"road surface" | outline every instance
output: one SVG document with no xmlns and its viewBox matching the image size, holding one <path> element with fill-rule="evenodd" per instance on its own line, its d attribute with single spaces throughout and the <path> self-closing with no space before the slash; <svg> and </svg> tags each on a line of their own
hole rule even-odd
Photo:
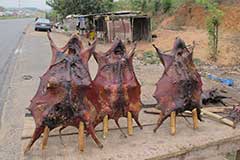
<svg viewBox="0 0 240 160">
<path fill-rule="evenodd" d="M 3 107 L 4 101 L 8 87 L 8 83 L 10 78 L 11 72 L 11 66 L 14 62 L 14 58 L 20 51 L 21 53 L 21 40 L 24 34 L 25 29 L 29 23 L 33 21 L 33 19 L 15 19 L 13 20 L 0 20 L 0 52 L 0 100 L 1 98 L 0 105 L 0 116 L 1 118 Z"/>
</svg>

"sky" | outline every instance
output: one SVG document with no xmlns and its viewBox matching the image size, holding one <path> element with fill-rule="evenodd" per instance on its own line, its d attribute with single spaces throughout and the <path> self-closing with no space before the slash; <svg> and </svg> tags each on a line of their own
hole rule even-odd
<svg viewBox="0 0 240 160">
<path fill-rule="evenodd" d="M 19 1 L 20 3 L 20 7 L 33 7 L 45 10 L 46 9 L 50 9 L 50 7 L 46 5 L 46 0 L 0 0 L 0 6 L 2 6 L 6 8 L 11 7 L 19 7 Z"/>
</svg>

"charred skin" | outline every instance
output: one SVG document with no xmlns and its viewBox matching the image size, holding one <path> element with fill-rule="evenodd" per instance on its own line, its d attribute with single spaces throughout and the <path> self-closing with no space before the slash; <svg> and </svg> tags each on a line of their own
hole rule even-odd
<svg viewBox="0 0 240 160">
<path fill-rule="evenodd" d="M 95 43 L 87 49 L 83 49 L 82 43 L 76 35 L 72 36 L 68 43 L 61 49 L 57 48 L 53 41 L 48 32 L 48 37 L 50 41 L 52 52 L 52 57 L 51 64 L 47 71 L 40 79 L 40 84 L 36 94 L 31 101 L 29 108 L 33 117 L 35 121 L 36 127 L 31 140 L 26 150 L 27 152 L 34 143 L 40 136 L 43 132 L 46 126 L 51 130 L 57 127 L 62 126 L 61 130 L 69 126 L 73 126 L 78 128 L 81 121 L 83 122 L 87 131 L 92 137 L 98 146 L 102 148 L 102 145 L 96 136 L 94 131 L 93 122 L 97 114 L 96 109 L 88 103 L 86 92 L 91 89 L 91 80 L 88 69 L 88 61 L 95 47 Z"/>
<path fill-rule="evenodd" d="M 202 89 L 202 83 L 201 78 L 192 60 L 193 48 L 189 51 L 185 44 L 181 39 L 177 38 L 174 44 L 171 55 L 163 54 L 158 48 L 154 46 L 156 50 L 165 69 L 163 74 L 159 81 L 157 82 L 156 86 L 157 86 L 153 97 L 157 100 L 159 108 L 163 114 L 159 119 L 156 127 L 154 130 L 155 133 L 165 119 L 170 116 L 171 112 L 175 111 L 177 115 L 178 114 L 188 110 L 188 111 L 192 111 L 193 109 L 197 108 L 197 112 L 198 118 L 201 122 L 200 111 L 201 113 L 200 106 L 201 97 Z"/>
<path fill-rule="evenodd" d="M 226 106 L 226 105 L 223 100 L 228 98 L 232 98 L 231 97 L 227 97 L 221 94 L 221 92 L 216 88 L 212 89 L 211 89 L 203 91 L 202 95 L 201 96 L 201 101 L 203 105 L 213 104 L 217 104 L 219 103 L 225 106 Z"/>
<path fill-rule="evenodd" d="M 118 127 L 120 128 L 118 121 L 120 117 L 127 117 L 127 113 L 131 112 L 133 118 L 141 129 L 142 127 L 138 119 L 139 113 L 141 109 L 142 104 L 140 100 L 140 85 L 136 78 L 133 68 L 133 64 L 132 60 L 134 52 L 136 45 L 134 47 L 127 55 L 125 47 L 120 40 L 116 40 L 111 48 L 105 53 L 102 54 L 94 52 L 94 56 L 99 66 L 98 72 L 94 80 L 92 85 L 93 89 L 88 97 L 96 107 L 99 112 L 98 118 L 95 122 L 95 126 L 102 122 L 103 117 L 107 114 L 110 119 L 114 119 Z"/>
</svg>

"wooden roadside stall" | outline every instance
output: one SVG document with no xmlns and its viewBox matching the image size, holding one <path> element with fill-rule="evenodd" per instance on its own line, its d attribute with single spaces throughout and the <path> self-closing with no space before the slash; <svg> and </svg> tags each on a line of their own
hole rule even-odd
<svg viewBox="0 0 240 160">
<path fill-rule="evenodd" d="M 80 15 L 75 15 L 74 18 L 75 16 L 74 23 L 78 18 L 78 24 L 75 26 L 79 26 L 79 30 L 81 35 L 83 35 L 82 29 L 84 29 L 84 32 L 90 32 L 94 31 L 95 32 L 95 36 L 100 40 L 111 43 L 117 37 L 126 42 L 130 43 L 136 41 L 151 41 L 151 19 L 150 17 L 146 15 L 142 15 L 141 12 L 135 11 L 120 11 L 116 12 L 112 12 L 96 14 Z"/>
</svg>

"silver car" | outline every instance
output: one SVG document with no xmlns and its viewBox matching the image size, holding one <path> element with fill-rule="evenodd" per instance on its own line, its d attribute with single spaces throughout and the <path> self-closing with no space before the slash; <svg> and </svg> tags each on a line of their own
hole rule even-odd
<svg viewBox="0 0 240 160">
<path fill-rule="evenodd" d="M 35 23 L 35 31 L 46 30 L 47 31 L 51 31 L 51 29 L 52 27 L 49 19 L 42 18 L 38 18 Z"/>
</svg>

